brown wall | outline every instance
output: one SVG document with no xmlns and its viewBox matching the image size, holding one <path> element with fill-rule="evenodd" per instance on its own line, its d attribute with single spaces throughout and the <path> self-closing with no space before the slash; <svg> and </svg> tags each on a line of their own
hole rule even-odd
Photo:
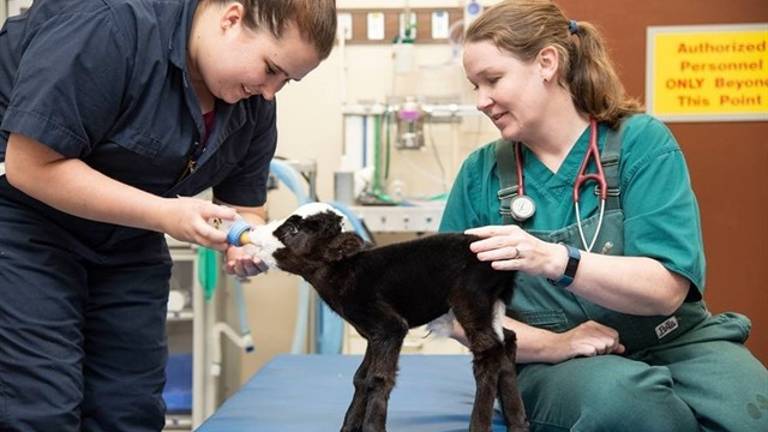
<svg viewBox="0 0 768 432">
<path fill-rule="evenodd" d="M 669 123 L 670 127 L 681 145 L 689 166 L 694 188 L 700 204 L 708 268 L 705 298 L 712 312 L 734 311 L 748 315 L 754 325 L 747 345 L 764 364 L 768 364 L 768 121 L 755 122 Z M 653 0 L 631 1 L 599 0 L 558 0 L 571 19 L 590 21 L 602 30 L 629 95 L 645 99 L 646 31 L 647 26 L 711 24 L 768 23 L 768 3 L 764 0 Z"/>
</svg>

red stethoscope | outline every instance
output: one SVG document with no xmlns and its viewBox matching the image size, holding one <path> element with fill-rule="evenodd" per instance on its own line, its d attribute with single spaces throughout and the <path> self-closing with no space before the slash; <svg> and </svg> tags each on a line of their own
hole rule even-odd
<svg viewBox="0 0 768 432">
<path fill-rule="evenodd" d="M 573 199 L 578 229 L 582 243 L 586 251 L 591 251 L 598 236 L 602 225 L 607 195 L 607 184 L 600 158 L 598 143 L 598 127 L 595 119 L 590 119 L 590 141 L 573 186 Z M 579 207 L 580 189 L 583 184 L 590 180 L 597 181 L 600 201 L 600 208 L 597 227 L 590 243 L 587 243 L 583 230 Z M 515 150 L 518 190 L 516 196 L 511 200 L 510 207 L 512 217 L 519 222 L 523 222 L 532 217 L 536 209 L 535 203 L 529 196 L 525 195 L 525 188 L 523 178 L 523 162 L 521 145 L 518 141 L 515 145 Z M 594 159 L 597 169 L 597 173 L 587 173 L 587 169 L 590 159 Z"/>
</svg>

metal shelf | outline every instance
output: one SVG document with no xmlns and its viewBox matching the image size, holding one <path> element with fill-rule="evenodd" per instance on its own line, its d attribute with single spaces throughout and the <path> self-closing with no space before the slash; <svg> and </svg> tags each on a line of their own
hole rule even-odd
<svg viewBox="0 0 768 432">
<path fill-rule="evenodd" d="M 444 208 L 444 203 L 434 203 L 429 205 L 419 206 L 352 206 L 350 210 L 363 220 L 370 231 L 382 233 L 387 232 L 415 232 L 419 233 L 430 232 L 437 232 Z"/>
<path fill-rule="evenodd" d="M 179 241 L 167 235 L 165 235 L 166 242 L 168 246 L 172 251 L 175 249 L 188 249 L 195 250 L 197 246 L 193 244 L 185 242 Z"/>
<path fill-rule="evenodd" d="M 170 253 L 174 266 L 170 283 L 172 289 L 188 293 L 189 297 L 183 309 L 176 311 L 168 311 L 166 316 L 167 324 L 169 355 L 173 353 L 192 353 L 192 403 L 190 412 L 181 414 L 169 413 L 166 417 L 166 431 L 191 431 L 202 423 L 211 413 L 205 405 L 205 396 L 207 382 L 208 356 L 205 340 L 213 318 L 213 306 L 206 303 L 197 277 L 198 265 L 197 246 L 187 243 L 178 241 L 166 236 Z"/>
<path fill-rule="evenodd" d="M 166 417 L 164 431 L 191 431 L 193 423 L 191 414 L 167 414 Z"/>
<path fill-rule="evenodd" d="M 175 322 L 192 321 L 195 316 L 194 311 L 190 309 L 174 312 L 170 312 L 172 311 L 167 312 L 167 321 L 171 322 Z"/>
</svg>

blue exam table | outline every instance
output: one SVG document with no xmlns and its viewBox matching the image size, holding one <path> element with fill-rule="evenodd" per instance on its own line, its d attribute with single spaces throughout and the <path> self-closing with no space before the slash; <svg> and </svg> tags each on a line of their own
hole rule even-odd
<svg viewBox="0 0 768 432">
<path fill-rule="evenodd" d="M 282 355 L 276 357 L 255 375 L 196 431 L 199 432 L 331 432 L 339 430 L 353 393 L 352 377 L 362 360 L 362 356 L 332 355 Z M 464 432 L 468 429 L 475 388 L 470 355 L 403 355 L 400 360 L 397 382 L 390 398 L 386 429 L 392 432 Z M 500 412 L 495 410 L 493 432 L 506 431 Z"/>
</svg>

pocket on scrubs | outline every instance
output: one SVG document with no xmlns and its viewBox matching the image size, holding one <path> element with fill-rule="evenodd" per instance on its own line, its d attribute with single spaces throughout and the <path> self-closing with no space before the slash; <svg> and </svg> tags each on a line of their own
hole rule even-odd
<svg viewBox="0 0 768 432">
<path fill-rule="evenodd" d="M 750 334 L 752 326 L 751 320 L 747 316 L 733 312 L 725 312 L 712 317 L 703 324 L 701 328 L 695 330 L 706 329 L 707 331 L 699 334 L 707 335 L 706 339 L 712 338 L 722 340 L 726 340 L 738 343 L 744 343 L 748 338 Z"/>
<path fill-rule="evenodd" d="M 142 156 L 153 159 L 158 155 L 163 146 L 162 142 L 143 133 L 134 129 L 129 128 L 116 133 L 112 138 L 113 142 L 119 146 Z"/>
<path fill-rule="evenodd" d="M 211 187 L 220 184 L 236 167 L 237 162 L 227 160 L 221 153 L 216 153 L 201 165 L 200 164 L 195 172 L 187 176 L 170 189 L 163 193 L 163 196 L 170 197 L 178 195 L 187 196 L 194 196 Z"/>
<path fill-rule="evenodd" d="M 564 312 L 559 310 L 541 310 L 539 311 L 515 311 L 514 314 L 522 321 L 532 326 L 549 330 L 560 333 L 569 329 L 569 322 Z"/>
<path fill-rule="evenodd" d="M 745 316 L 741 314 L 732 312 L 725 312 L 707 318 L 675 339 L 653 348 L 663 350 L 680 346 L 703 343 L 721 341 L 726 341 L 739 344 L 744 344 L 748 338 L 751 330 L 751 321 Z"/>
</svg>

